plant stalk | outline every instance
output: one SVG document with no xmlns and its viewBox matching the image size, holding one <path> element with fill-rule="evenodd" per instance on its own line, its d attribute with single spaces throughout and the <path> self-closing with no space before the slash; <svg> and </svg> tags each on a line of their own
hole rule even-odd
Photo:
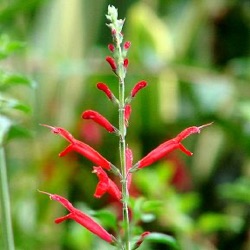
<svg viewBox="0 0 250 250">
<path fill-rule="evenodd" d="M 130 237 L 130 229 L 129 214 L 128 203 L 129 197 L 127 177 L 126 160 L 126 139 L 125 141 L 126 133 L 126 128 L 124 116 L 125 112 L 125 85 L 124 80 L 125 76 L 123 66 L 123 60 L 122 55 L 121 48 L 122 47 L 118 46 L 119 51 L 118 64 L 119 89 L 119 123 L 120 139 L 119 143 L 120 159 L 122 179 L 121 178 L 122 189 L 122 193 L 123 215 L 124 237 L 124 249 L 127 250 L 131 250 Z"/>
<path fill-rule="evenodd" d="M 7 171 L 6 164 L 5 151 L 3 146 L 0 146 L 0 184 L 1 182 L 0 195 L 1 215 L 2 232 L 3 244 L 4 249 L 9 250 L 13 250 L 15 249 L 14 244 L 14 240 L 12 227 L 11 216 L 10 199 L 8 185 Z"/>
</svg>

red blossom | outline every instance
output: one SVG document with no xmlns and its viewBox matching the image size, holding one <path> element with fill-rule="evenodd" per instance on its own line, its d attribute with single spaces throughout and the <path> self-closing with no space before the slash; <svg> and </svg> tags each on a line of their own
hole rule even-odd
<svg viewBox="0 0 250 250">
<path fill-rule="evenodd" d="M 131 92 L 131 97 L 135 97 L 135 95 L 136 95 L 138 91 L 147 86 L 147 82 L 145 81 L 141 81 L 137 83 L 134 87 Z"/>
<path fill-rule="evenodd" d="M 125 50 L 128 50 L 130 48 L 131 44 L 131 42 L 130 41 L 126 41 L 124 44 L 124 46 L 123 46 Z"/>
<path fill-rule="evenodd" d="M 128 126 L 129 119 L 132 111 L 131 105 L 128 105 L 128 103 L 125 107 L 124 117 L 125 121 L 125 125 Z"/>
<path fill-rule="evenodd" d="M 147 232 L 142 233 L 139 239 L 136 243 L 135 248 L 132 249 L 136 249 L 140 247 L 140 246 L 143 242 L 146 236 L 147 236 L 151 233 L 149 231 L 145 231 Z"/>
<path fill-rule="evenodd" d="M 64 156 L 68 153 L 72 151 L 78 152 L 79 153 L 94 163 L 108 170 L 112 169 L 111 168 L 111 163 L 90 146 L 74 138 L 68 131 L 63 128 L 58 127 L 54 127 L 47 125 L 42 124 L 44 125 L 43 126 L 50 128 L 53 133 L 61 135 L 63 137 L 70 142 L 70 145 L 58 155 L 61 157 Z"/>
<path fill-rule="evenodd" d="M 96 190 L 94 195 L 96 198 L 100 198 L 101 196 L 107 192 L 108 193 L 119 201 L 121 201 L 120 200 L 122 196 L 121 192 L 115 183 L 110 179 L 105 171 L 100 167 L 94 167 L 94 169 L 92 172 L 97 174 L 98 179 L 99 177 L 99 182 L 97 185 Z"/>
<path fill-rule="evenodd" d="M 126 58 L 125 57 L 123 64 L 124 68 L 127 68 L 129 63 L 129 60 Z"/>
<path fill-rule="evenodd" d="M 113 53 L 115 50 L 115 46 L 112 44 L 108 44 L 108 49 Z"/>
<path fill-rule="evenodd" d="M 112 100 L 113 96 L 112 92 L 111 91 L 107 85 L 103 83 L 101 83 L 101 82 L 97 84 L 97 88 L 105 93 L 107 97 L 111 100 Z"/>
<path fill-rule="evenodd" d="M 65 198 L 61 196 L 60 195 L 47 193 L 48 192 L 38 191 L 40 192 L 49 195 L 50 199 L 57 201 L 63 205 L 70 213 L 68 215 L 60 217 L 56 219 L 55 218 L 55 223 L 60 223 L 68 219 L 71 219 L 75 221 L 87 229 L 91 232 L 99 237 L 104 240 L 110 243 L 114 241 L 114 237 L 110 234 L 98 223 L 92 219 L 92 218 L 81 211 L 77 209 Z"/>
<path fill-rule="evenodd" d="M 107 55 L 106 60 L 110 65 L 113 71 L 116 71 L 117 67 L 116 63 L 114 59 L 115 58 L 113 58 L 109 56 L 108 57 Z"/>
<path fill-rule="evenodd" d="M 189 156 L 190 156 L 194 153 L 191 152 L 182 145 L 181 142 L 183 140 L 190 135 L 194 133 L 200 133 L 200 130 L 205 127 L 210 125 L 213 123 L 208 123 L 210 124 L 206 124 L 199 127 L 194 126 L 188 128 L 184 130 L 176 136 L 176 137 L 161 144 L 153 150 L 142 159 L 136 164 L 137 168 L 141 169 L 159 160 L 164 157 L 169 153 L 177 149 L 179 149 Z"/>
<path fill-rule="evenodd" d="M 115 128 L 114 127 L 107 119 L 97 112 L 92 110 L 87 110 L 82 113 L 82 118 L 85 119 L 91 119 L 93 120 L 100 125 L 105 128 L 108 132 L 113 133 L 111 132 L 115 132 Z"/>
<path fill-rule="evenodd" d="M 131 170 L 133 159 L 133 154 L 131 149 L 127 148 L 126 149 L 126 153 L 125 151 L 126 159 L 126 165 L 127 179 L 127 183 L 128 189 L 130 188 L 132 179 L 132 175 L 133 174 L 129 173 L 130 168 Z"/>
</svg>

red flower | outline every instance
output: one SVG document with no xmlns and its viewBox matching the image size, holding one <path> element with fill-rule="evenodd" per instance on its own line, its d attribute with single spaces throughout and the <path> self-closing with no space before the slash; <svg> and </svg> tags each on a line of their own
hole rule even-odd
<svg viewBox="0 0 250 250">
<path fill-rule="evenodd" d="M 124 49 L 127 50 L 130 48 L 131 44 L 131 42 L 130 41 L 126 41 L 124 44 Z"/>
<path fill-rule="evenodd" d="M 147 82 L 145 81 L 141 81 L 137 83 L 134 87 L 131 92 L 131 97 L 135 97 L 135 95 L 136 95 L 138 91 L 147 86 Z"/>
<path fill-rule="evenodd" d="M 116 71 L 117 67 L 116 63 L 114 59 L 115 58 L 113 58 L 109 56 L 108 57 L 107 55 L 106 60 L 110 65 L 113 71 Z"/>
<path fill-rule="evenodd" d="M 97 185 L 96 190 L 94 195 L 96 198 L 100 198 L 103 194 L 107 192 L 108 193 L 118 200 L 120 201 L 121 197 L 122 197 L 121 192 L 118 188 L 116 184 L 109 178 L 107 174 L 102 168 L 103 167 L 94 167 L 94 169 L 92 172 L 97 174 L 98 179 L 99 177 L 99 182 Z"/>
<path fill-rule="evenodd" d="M 123 64 L 124 68 L 126 68 L 127 69 L 129 62 L 130 61 L 126 58 L 125 57 Z"/>
<path fill-rule="evenodd" d="M 127 104 L 125 107 L 124 117 L 125 121 L 125 125 L 128 126 L 129 119 L 132 111 L 131 106 Z"/>
<path fill-rule="evenodd" d="M 111 100 L 112 100 L 113 96 L 112 92 L 111 91 L 106 84 L 100 82 L 100 83 L 97 84 L 97 88 L 105 93 L 107 97 Z"/>
<path fill-rule="evenodd" d="M 113 53 L 115 50 L 115 46 L 112 44 L 108 44 L 108 49 Z"/>
<path fill-rule="evenodd" d="M 66 130 L 62 128 L 58 127 L 54 127 L 47 125 L 42 124 L 42 125 L 51 129 L 53 133 L 58 134 L 65 138 L 66 140 L 70 142 L 70 145 L 63 151 L 58 155 L 61 157 L 72 151 L 75 151 L 79 153 L 94 163 L 108 170 L 112 169 L 111 168 L 111 163 L 107 160 L 90 146 L 76 139 Z"/>
<path fill-rule="evenodd" d="M 140 247 L 140 246 L 143 242 L 146 236 L 147 237 L 150 233 L 151 232 L 147 231 L 143 233 L 142 233 L 139 239 L 136 243 L 134 248 L 132 249 L 136 249 Z"/>
<path fill-rule="evenodd" d="M 104 117 L 97 112 L 92 110 L 87 110 L 82 113 L 82 118 L 85 119 L 91 119 L 95 121 L 97 123 L 103 127 L 109 132 L 115 132 L 115 129 L 113 125 Z"/>
<path fill-rule="evenodd" d="M 135 165 L 137 170 L 137 168 L 143 168 L 159 160 L 164 157 L 169 153 L 175 150 L 175 149 L 179 149 L 189 156 L 191 156 L 193 152 L 191 152 L 182 145 L 181 142 L 183 140 L 190 135 L 194 133 L 200 133 L 200 129 L 201 129 L 212 124 L 213 123 L 208 123 L 210 124 L 206 124 L 199 127 L 194 126 L 188 128 L 184 130 L 180 133 L 174 138 L 163 143 L 157 147 L 148 154 Z"/>
<path fill-rule="evenodd" d="M 63 205 L 70 213 L 68 215 L 55 219 L 55 223 L 60 223 L 68 219 L 71 219 L 75 221 L 102 239 L 110 243 L 114 241 L 114 237 L 105 230 L 100 224 L 95 221 L 90 217 L 74 207 L 73 206 L 67 199 L 61 196 L 54 194 L 46 193 L 48 192 L 38 191 L 40 192 L 49 195 L 50 199 L 57 201 Z"/>
<path fill-rule="evenodd" d="M 133 155 L 132 150 L 127 147 L 126 150 L 126 163 L 127 179 L 127 185 L 128 189 L 130 188 L 132 179 L 132 175 L 133 174 L 129 173 L 130 168 L 131 170 L 133 159 Z"/>
</svg>

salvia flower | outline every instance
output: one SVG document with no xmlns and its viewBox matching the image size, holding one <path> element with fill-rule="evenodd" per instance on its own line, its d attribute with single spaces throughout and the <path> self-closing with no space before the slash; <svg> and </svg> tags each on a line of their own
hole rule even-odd
<svg viewBox="0 0 250 250">
<path fill-rule="evenodd" d="M 131 115 L 132 110 L 131 105 L 127 104 L 128 105 L 125 105 L 124 117 L 125 121 L 125 125 L 128 126 L 129 120 L 129 119 Z"/>
<path fill-rule="evenodd" d="M 183 140 L 190 135 L 194 133 L 200 133 L 200 130 L 205 127 L 210 125 L 213 123 L 209 123 L 201 126 L 199 127 L 195 127 L 197 126 L 190 127 L 184 130 L 176 136 L 176 137 L 161 144 L 153 150 L 142 159 L 135 165 L 135 169 L 140 169 L 152 164 L 153 163 L 159 160 L 164 157 L 169 153 L 177 149 L 179 149 L 189 156 L 191 156 L 193 152 L 191 152 L 182 145 L 181 142 Z"/>
<path fill-rule="evenodd" d="M 124 46 L 123 46 L 125 50 L 128 50 L 130 48 L 131 44 L 131 42 L 130 41 L 126 41 L 124 44 Z"/>
<path fill-rule="evenodd" d="M 91 119 L 103 127 L 109 132 L 111 133 L 115 132 L 115 128 L 107 119 L 97 112 L 92 110 L 87 110 L 82 113 L 82 118 L 85 119 Z"/>
<path fill-rule="evenodd" d="M 70 142 L 70 145 L 58 155 L 61 157 L 64 156 L 68 153 L 72 151 L 79 153 L 94 163 L 110 171 L 112 167 L 111 163 L 90 146 L 74 138 L 66 129 L 58 127 L 54 127 L 47 125 L 41 124 L 44 126 L 50 128 L 53 133 L 58 134 L 63 137 L 68 141 Z"/>
<path fill-rule="evenodd" d="M 76 208 L 65 198 L 61 196 L 60 195 L 47 193 L 48 192 L 38 191 L 40 192 L 49 195 L 50 199 L 53 200 L 57 201 L 63 205 L 69 212 L 69 214 L 65 216 L 55 219 L 55 223 L 60 223 L 68 219 L 71 219 L 75 221 L 87 229 L 91 232 L 107 242 L 111 243 L 114 241 L 114 237 L 110 234 L 98 223 L 92 219 L 92 218 Z"/>
<path fill-rule="evenodd" d="M 139 239 L 138 240 L 135 244 L 134 248 L 132 249 L 134 250 L 140 247 L 140 246 L 143 242 L 146 236 L 147 237 L 150 233 L 151 232 L 147 231 L 141 234 Z"/>
<path fill-rule="evenodd" d="M 116 199 L 120 201 L 120 200 L 122 196 L 121 192 L 115 183 L 109 178 L 107 174 L 102 168 L 103 167 L 94 167 L 94 169 L 92 172 L 92 173 L 96 173 L 98 178 L 99 178 L 99 182 L 97 185 L 94 196 L 97 198 L 99 198 L 104 194 L 107 192 L 108 193 Z"/>
<path fill-rule="evenodd" d="M 126 58 L 125 57 L 123 64 L 124 68 L 127 69 L 129 62 L 130 61 Z"/>
<path fill-rule="evenodd" d="M 115 72 L 117 68 L 116 62 L 115 62 L 114 58 L 113 58 L 109 56 L 108 57 L 107 55 L 106 60 L 109 64 L 113 71 Z"/>
<path fill-rule="evenodd" d="M 131 97 L 135 97 L 135 96 L 138 92 L 139 91 L 143 88 L 147 86 L 147 82 L 145 81 L 141 81 L 137 83 L 134 87 L 131 92 Z"/>
<path fill-rule="evenodd" d="M 118 104 L 118 101 L 112 92 L 107 85 L 101 82 L 100 82 L 98 83 L 97 84 L 97 88 L 105 93 L 108 98 L 109 99 L 113 102 L 117 104 Z"/>
<path fill-rule="evenodd" d="M 125 154 L 126 158 L 126 165 L 127 179 L 127 183 L 128 189 L 130 188 L 132 179 L 132 174 L 129 172 L 132 166 L 133 159 L 133 155 L 132 150 L 127 147 L 126 150 Z"/>
<path fill-rule="evenodd" d="M 109 44 L 108 47 L 109 50 L 113 53 L 115 50 L 115 46 L 113 44 Z"/>
</svg>

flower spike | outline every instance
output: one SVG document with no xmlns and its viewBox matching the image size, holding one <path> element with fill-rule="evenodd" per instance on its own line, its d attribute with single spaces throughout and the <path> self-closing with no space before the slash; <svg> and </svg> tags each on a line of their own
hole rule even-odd
<svg viewBox="0 0 250 250">
<path fill-rule="evenodd" d="M 93 195 L 97 198 L 100 198 L 103 194 L 107 192 L 108 193 L 112 196 L 119 201 L 120 201 L 121 197 L 122 197 L 121 192 L 118 188 L 116 184 L 110 179 L 105 171 L 100 167 L 94 167 L 94 169 L 92 172 L 92 173 L 96 173 L 98 178 L 99 178 L 99 182 L 96 188 L 95 194 Z"/>
<path fill-rule="evenodd" d="M 55 194 L 51 194 L 43 191 L 39 191 L 39 192 L 44 194 L 49 195 L 50 199 L 53 200 L 57 201 L 63 205 L 69 212 L 69 214 L 65 216 L 55 219 L 55 223 L 60 223 L 68 219 L 71 219 L 75 221 L 87 229 L 91 232 L 107 242 L 111 243 L 115 240 L 113 235 L 109 234 L 100 224 L 95 221 L 89 216 L 74 207 L 73 206 L 67 199 L 59 195 Z"/>
<path fill-rule="evenodd" d="M 149 153 L 143 158 L 132 168 L 130 172 L 132 172 L 136 170 L 136 169 L 140 169 L 150 165 L 164 157 L 169 153 L 177 149 L 179 149 L 189 156 L 190 156 L 194 153 L 191 152 L 182 145 L 181 142 L 183 140 L 190 135 L 194 133 L 199 133 L 201 129 L 212 124 L 213 123 L 209 123 L 198 127 L 195 126 L 187 128 L 177 135 L 176 137 L 161 144 Z"/>
<path fill-rule="evenodd" d="M 66 130 L 62 128 L 58 127 L 54 127 L 47 125 L 42 125 L 51 129 L 53 133 L 61 135 L 63 137 L 70 142 L 70 145 L 58 155 L 61 157 L 64 156 L 68 153 L 72 151 L 78 152 L 79 153 L 94 163 L 110 171 L 112 167 L 111 163 L 90 146 L 76 139 Z"/>
<path fill-rule="evenodd" d="M 82 113 L 82 118 L 85 119 L 91 119 L 93 120 L 100 125 L 105 128 L 108 132 L 112 133 L 116 131 L 115 127 L 104 117 L 97 112 L 92 110 L 87 110 Z"/>
</svg>

